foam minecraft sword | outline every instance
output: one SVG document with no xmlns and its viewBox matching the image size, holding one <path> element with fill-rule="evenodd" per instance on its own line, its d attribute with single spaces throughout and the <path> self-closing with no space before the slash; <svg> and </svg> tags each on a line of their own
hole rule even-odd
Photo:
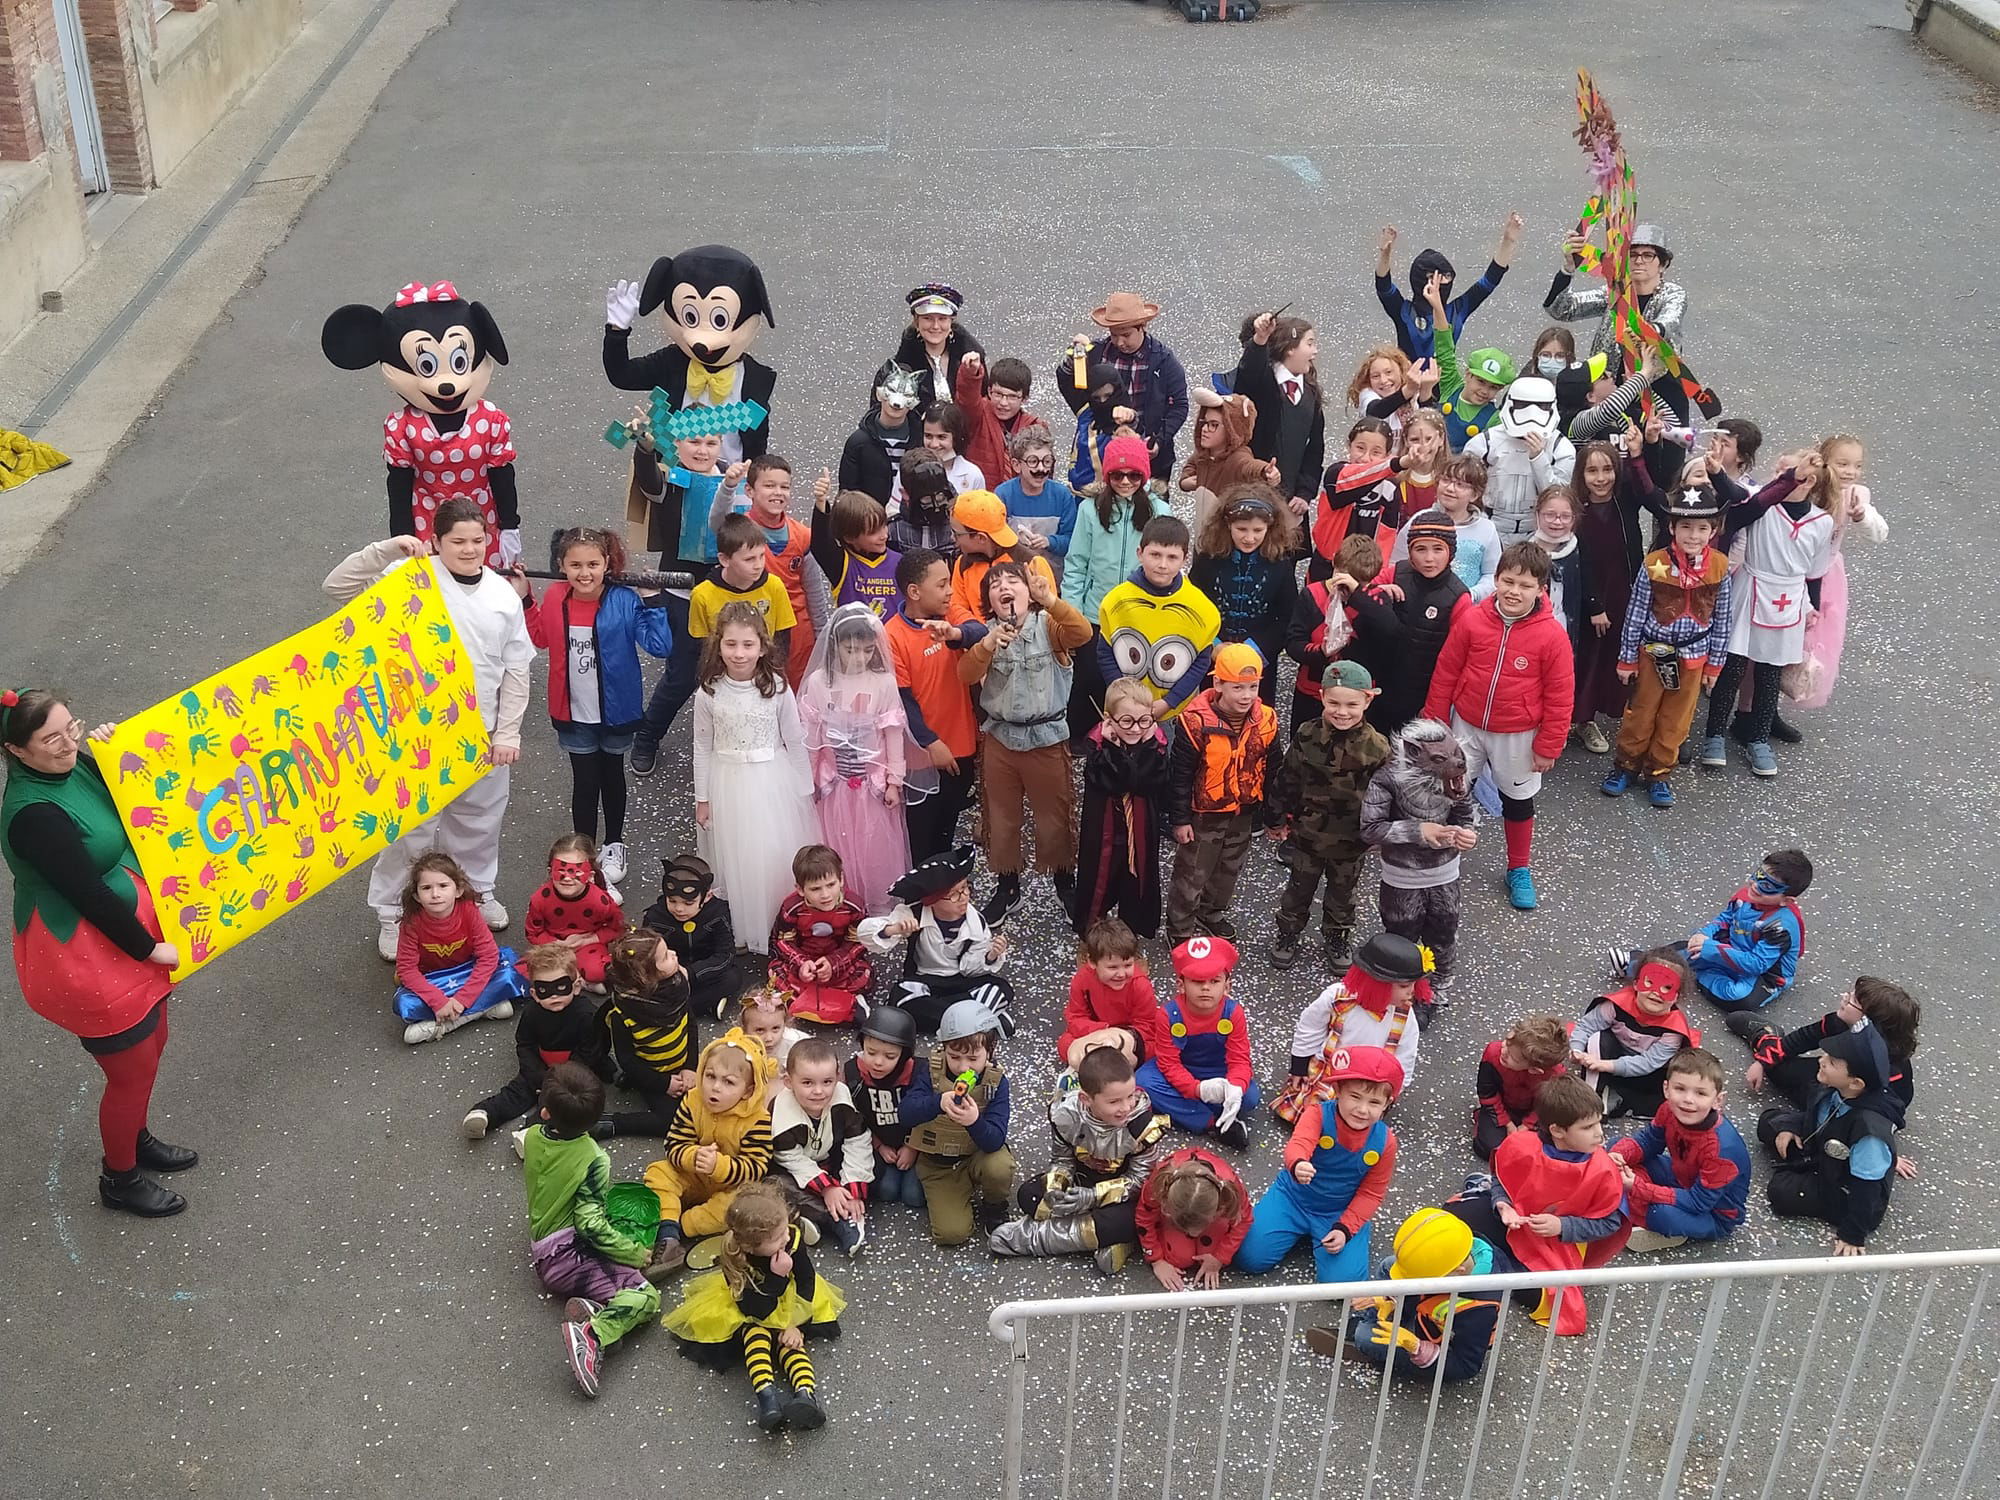
<svg viewBox="0 0 2000 1500">
<path fill-rule="evenodd" d="M 650 404 L 644 425 L 657 441 L 663 433 L 670 442 L 697 436 L 717 436 L 759 427 L 768 417 L 768 410 L 754 400 L 735 401 L 719 405 L 699 405 L 675 408 L 672 397 L 663 388 L 655 387 L 651 393 Z M 630 421 L 615 421 L 608 426 L 604 435 L 607 442 L 621 450 L 637 437 L 641 423 L 636 419 Z"/>
</svg>

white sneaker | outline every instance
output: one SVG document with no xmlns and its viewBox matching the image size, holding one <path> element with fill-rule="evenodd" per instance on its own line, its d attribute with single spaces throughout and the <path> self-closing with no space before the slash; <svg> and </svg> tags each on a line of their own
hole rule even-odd
<svg viewBox="0 0 2000 1500">
<path fill-rule="evenodd" d="M 436 1020 L 425 1020 L 406 1025 L 402 1039 L 408 1044 L 414 1045 L 434 1041 L 442 1034 Z"/>
<path fill-rule="evenodd" d="M 623 883 L 627 873 L 627 851 L 623 842 L 612 842 L 604 845 L 599 852 L 598 867 L 606 883 L 612 885 Z"/>
<path fill-rule="evenodd" d="M 603 882 L 603 887 L 607 894 L 614 904 L 622 908 L 624 904 L 624 897 L 620 886 L 605 878 Z"/>
<path fill-rule="evenodd" d="M 1626 1248 L 1633 1253 L 1652 1253 L 1677 1248 L 1687 1243 L 1687 1237 L 1661 1234 L 1643 1227 L 1633 1229 Z"/>
<path fill-rule="evenodd" d="M 498 931 L 504 930 L 509 924 L 510 916 L 506 908 L 491 892 L 480 895 L 478 910 L 491 930 Z"/>
<path fill-rule="evenodd" d="M 461 1018 L 465 1020 L 497 1019 L 502 1020 L 511 1019 L 516 1013 L 516 1009 L 512 1001 L 503 1000 L 484 1010 Z"/>
<path fill-rule="evenodd" d="M 400 918 L 381 917 L 378 913 L 378 954 L 385 961 L 393 963 L 397 960 L 400 935 Z"/>
<path fill-rule="evenodd" d="M 525 1161 L 525 1142 L 527 1135 L 527 1128 L 511 1131 L 511 1136 L 514 1153 L 518 1159 Z"/>
<path fill-rule="evenodd" d="M 467 1113 L 461 1124 L 461 1134 L 468 1141 L 482 1140 L 487 1135 L 489 1124 L 489 1116 L 486 1110 L 479 1108 L 474 1108 Z"/>
</svg>

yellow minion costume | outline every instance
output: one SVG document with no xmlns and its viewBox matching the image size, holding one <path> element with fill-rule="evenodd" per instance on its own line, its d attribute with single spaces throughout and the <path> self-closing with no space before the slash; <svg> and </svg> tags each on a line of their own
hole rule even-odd
<svg viewBox="0 0 2000 1500">
<path fill-rule="evenodd" d="M 1120 676 L 1138 678 L 1157 699 L 1167 699 L 1174 710 L 1199 688 L 1207 675 L 1209 658 L 1220 631 L 1221 615 L 1214 603 L 1183 574 L 1169 591 L 1155 591 L 1138 572 L 1106 593 L 1099 609 L 1100 663 L 1108 681 Z"/>
</svg>

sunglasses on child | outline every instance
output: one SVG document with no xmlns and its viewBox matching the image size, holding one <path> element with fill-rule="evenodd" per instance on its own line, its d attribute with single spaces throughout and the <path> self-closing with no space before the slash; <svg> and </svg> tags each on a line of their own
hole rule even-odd
<svg viewBox="0 0 2000 1500">
<path fill-rule="evenodd" d="M 574 992 L 576 981 L 572 976 L 564 975 L 554 979 L 529 979 L 529 985 L 532 995 L 539 999 L 547 999 Z"/>
<path fill-rule="evenodd" d="M 1146 479 L 1145 475 L 1139 471 L 1124 469 L 1110 471 L 1107 475 L 1107 479 L 1112 482 L 1144 483 Z"/>
</svg>

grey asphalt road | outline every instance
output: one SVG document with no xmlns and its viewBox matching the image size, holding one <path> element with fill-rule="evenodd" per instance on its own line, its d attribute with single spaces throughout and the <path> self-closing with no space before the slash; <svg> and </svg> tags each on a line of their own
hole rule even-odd
<svg viewBox="0 0 2000 1500">
<path fill-rule="evenodd" d="M 1473 1061 L 1486 1038 L 1528 1007 L 1575 1011 L 1595 992 L 1604 944 L 1685 930 L 1708 915 L 1769 846 L 1802 843 L 1817 863 L 1804 979 L 1781 1019 L 1817 1014 L 1858 971 L 1895 977 L 1926 1007 L 1912 1150 L 1923 1176 L 1897 1193 L 1880 1249 L 1940 1249 L 2000 1240 L 1989 1145 L 2000 1125 L 1991 1018 L 1994 755 L 1989 455 L 1996 433 L 1989 248 L 2000 236 L 1993 101 L 1911 46 L 1892 0 L 1691 0 L 1670 10 L 1503 0 L 1274 5 L 1256 26 L 1192 28 L 1159 7 L 1095 0 L 485 3 L 463 7 L 392 82 L 349 157 L 38 561 L 0 591 L 4 677 L 61 684 L 86 717 L 126 714 L 319 616 L 326 567 L 384 527 L 377 443 L 387 388 L 322 360 L 316 330 L 330 308 L 445 275 L 495 310 L 514 356 L 492 393 L 514 418 L 528 531 L 615 512 L 621 462 L 598 435 L 625 407 L 597 365 L 602 287 L 674 249 L 714 239 L 752 249 L 775 296 L 776 444 L 806 475 L 831 462 L 898 330 L 902 289 L 935 276 L 956 282 L 987 348 L 1046 366 L 1106 290 L 1129 285 L 1166 305 L 1158 330 L 1197 372 L 1226 365 L 1244 312 L 1289 301 L 1318 319 L 1330 385 L 1386 330 L 1367 280 L 1377 227 L 1391 221 L 1475 273 L 1510 208 L 1529 220 L 1519 263 L 1475 328 L 1525 353 L 1560 237 L 1585 189 L 1572 129 L 1572 67 L 1591 66 L 1624 125 L 1647 216 L 1673 227 L 1697 368 L 1785 449 L 1839 428 L 1862 433 L 1891 541 L 1854 557 L 1855 614 L 1839 698 L 1769 784 L 1738 768 L 1695 778 L 1671 813 L 1597 796 L 1603 762 L 1573 750 L 1552 777 L 1539 830 L 1540 912 L 1505 909 L 1495 848 L 1471 858 L 1461 998 L 1396 1115 L 1404 1151 L 1386 1222 L 1455 1188 L 1464 1171 Z M 93 1198 L 95 1071 L 69 1040 L 10 1002 L 0 1009 L 8 1299 L 0 1309 L 9 1494 L 382 1495 L 980 1493 L 997 1461 L 1001 1357 L 982 1329 L 995 1301 L 1096 1287 L 1089 1270 L 933 1252 L 912 1215 L 882 1214 L 864 1263 L 834 1268 L 853 1300 L 849 1336 L 821 1361 L 834 1425 L 808 1442 L 759 1438 L 742 1383 L 684 1365 L 657 1331 L 617 1354 L 595 1405 L 574 1398 L 524 1255 L 519 1171 L 502 1139 L 467 1148 L 456 1121 L 512 1064 L 499 1027 L 404 1049 L 358 885 L 346 885 L 182 988 L 154 1118 L 203 1153 L 184 1217 L 151 1226 L 104 1213 Z M 1067 959 L 1050 896 L 1038 887 L 1022 917 L 1025 1032 L 1012 1046 L 1020 1155 L 1033 1161 Z M 1265 966 L 1277 866 L 1260 851 L 1237 901 L 1250 955 L 1240 981 L 1264 1077 L 1280 1072 L 1290 1018 L 1322 980 Z M 536 711 L 506 850 L 505 893 L 518 910 L 567 811 L 565 766 Z M 637 799 L 633 886 L 691 837 L 684 728 Z M 1732 1253 L 1816 1254 L 1825 1237 L 1754 1210 Z M 1278 1137 L 1264 1122 L 1246 1175 L 1268 1182 Z M 646 1151 L 621 1142 L 616 1167 L 636 1176 Z"/>
</svg>

